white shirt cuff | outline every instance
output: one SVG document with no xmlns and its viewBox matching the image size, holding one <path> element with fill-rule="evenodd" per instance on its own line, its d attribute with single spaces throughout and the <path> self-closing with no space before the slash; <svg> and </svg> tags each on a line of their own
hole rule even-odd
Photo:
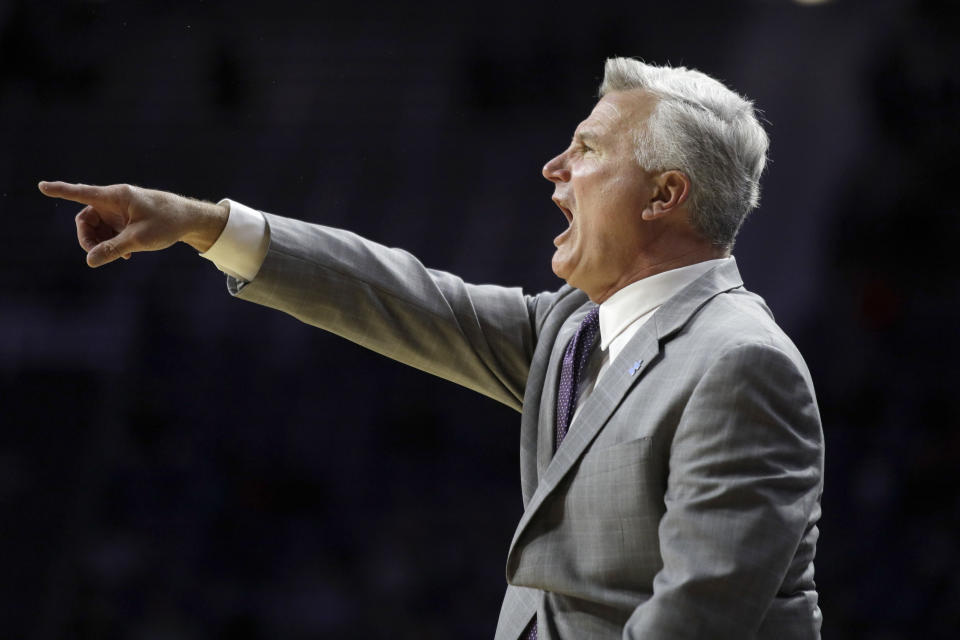
<svg viewBox="0 0 960 640">
<path fill-rule="evenodd" d="M 219 270 L 239 280 L 250 282 L 255 278 L 265 258 L 269 245 L 269 233 L 265 218 L 261 213 L 242 204 L 228 199 L 223 199 L 218 204 L 228 204 L 229 214 L 225 227 L 216 241 L 207 251 L 198 255 L 213 262 Z"/>
</svg>

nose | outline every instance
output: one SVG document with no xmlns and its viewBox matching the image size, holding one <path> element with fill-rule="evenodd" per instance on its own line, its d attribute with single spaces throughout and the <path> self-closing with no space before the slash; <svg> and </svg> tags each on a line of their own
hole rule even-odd
<svg viewBox="0 0 960 640">
<path fill-rule="evenodd" d="M 542 175 L 548 180 L 555 183 L 569 181 L 570 175 L 566 161 L 566 151 L 554 157 L 545 164 L 542 170 Z"/>
</svg>

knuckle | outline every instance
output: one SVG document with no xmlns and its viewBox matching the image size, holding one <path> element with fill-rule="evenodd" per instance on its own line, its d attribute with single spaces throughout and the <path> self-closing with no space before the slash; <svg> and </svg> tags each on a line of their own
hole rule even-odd
<svg viewBox="0 0 960 640">
<path fill-rule="evenodd" d="M 124 201 L 128 201 L 132 194 L 132 190 L 129 184 L 118 184 L 112 186 L 110 189 L 112 196 L 118 200 Z"/>
</svg>

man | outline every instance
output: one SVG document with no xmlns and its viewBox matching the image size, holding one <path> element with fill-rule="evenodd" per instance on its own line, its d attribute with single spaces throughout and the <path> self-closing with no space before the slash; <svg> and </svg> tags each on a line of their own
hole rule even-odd
<svg viewBox="0 0 960 640">
<path fill-rule="evenodd" d="M 761 298 L 745 290 L 730 250 L 745 215 L 757 205 L 768 142 L 750 103 L 705 74 L 681 68 L 656 67 L 623 58 L 608 60 L 599 103 L 577 128 L 570 146 L 542 169 L 570 226 L 554 240 L 553 270 L 568 283 L 557 292 L 528 297 L 515 289 L 467 284 L 450 274 L 425 269 L 414 257 L 341 231 L 257 212 L 229 200 L 217 205 L 124 185 L 101 187 L 41 182 L 43 193 L 87 204 L 77 217 L 78 238 L 91 267 L 184 240 L 228 272 L 228 289 L 236 296 L 280 309 L 406 363 L 467 386 L 521 411 L 521 480 L 525 509 L 507 556 L 507 589 L 496 633 L 497 640 L 609 638 L 660 640 L 687 638 L 818 639 L 821 619 L 812 575 L 823 470 L 823 438 L 812 383 L 800 354 L 775 323 Z"/>
</svg>

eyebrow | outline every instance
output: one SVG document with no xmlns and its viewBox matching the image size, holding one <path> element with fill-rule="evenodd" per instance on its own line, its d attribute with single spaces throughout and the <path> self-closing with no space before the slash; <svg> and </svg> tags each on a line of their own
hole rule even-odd
<svg viewBox="0 0 960 640">
<path fill-rule="evenodd" d="M 576 131 L 574 135 L 574 141 L 578 140 L 586 142 L 595 142 L 599 139 L 598 134 L 591 130 Z"/>
</svg>

